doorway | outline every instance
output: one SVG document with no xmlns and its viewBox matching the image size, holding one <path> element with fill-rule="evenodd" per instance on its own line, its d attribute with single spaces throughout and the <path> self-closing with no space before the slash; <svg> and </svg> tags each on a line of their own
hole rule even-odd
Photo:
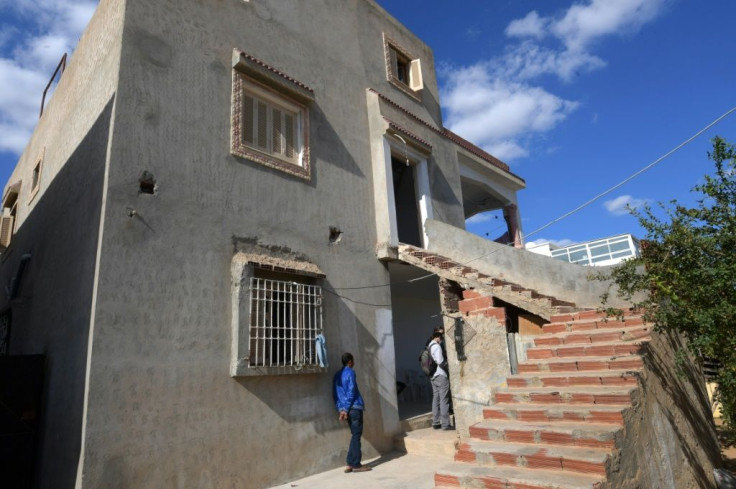
<svg viewBox="0 0 736 489">
<path fill-rule="evenodd" d="M 416 189 L 415 166 L 406 163 L 393 157 L 391 159 L 392 166 L 393 186 L 397 229 L 399 242 L 419 247 L 423 247 L 422 233 Z"/>
</svg>

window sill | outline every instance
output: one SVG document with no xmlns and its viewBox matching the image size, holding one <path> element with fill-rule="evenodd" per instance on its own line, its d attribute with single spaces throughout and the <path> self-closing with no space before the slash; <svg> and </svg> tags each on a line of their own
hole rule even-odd
<svg viewBox="0 0 736 489">
<path fill-rule="evenodd" d="M 327 373 L 328 367 L 321 367 L 312 365 L 299 367 L 290 366 L 280 367 L 250 367 L 243 363 L 231 366 L 231 376 L 235 378 L 240 377 L 293 375 L 316 374 L 320 374 Z"/>
</svg>

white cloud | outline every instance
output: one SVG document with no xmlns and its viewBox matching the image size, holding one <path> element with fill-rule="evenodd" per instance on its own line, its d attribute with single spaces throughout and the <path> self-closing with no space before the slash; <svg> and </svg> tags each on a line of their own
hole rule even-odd
<svg viewBox="0 0 736 489">
<path fill-rule="evenodd" d="M 480 213 L 466 219 L 466 223 L 471 224 L 478 224 L 490 221 L 494 219 L 493 215 L 486 213 Z"/>
<path fill-rule="evenodd" d="M 664 0 L 592 0 L 586 4 L 576 4 L 570 7 L 562 18 L 551 22 L 551 30 L 570 50 L 578 51 L 587 49 L 591 43 L 602 37 L 614 34 L 619 34 L 638 30 L 642 26 L 656 17 L 663 6 Z"/>
<path fill-rule="evenodd" d="M 539 17 L 539 15 L 536 11 L 532 11 L 523 18 L 514 20 L 508 25 L 505 31 L 506 35 L 510 37 L 532 37 L 541 39 L 546 36 L 546 25 L 548 21 Z"/>
<path fill-rule="evenodd" d="M 623 195 L 611 200 L 609 200 L 604 202 L 604 206 L 612 215 L 626 215 L 630 213 L 630 209 L 636 209 L 647 205 L 649 201 L 648 199 L 638 199 L 628 195 Z"/>
<path fill-rule="evenodd" d="M 18 19 L 18 26 L 4 26 L 0 32 L 0 88 L 0 137 L 0 150 L 19 154 L 23 151 L 38 118 L 42 93 L 64 53 L 71 53 L 97 5 L 97 1 L 41 0 L 17 0 L 12 3 L 4 1 L 0 3 L 0 16 L 13 10 L 14 17 Z"/>
<path fill-rule="evenodd" d="M 567 83 L 586 73 L 606 67 L 606 61 L 590 52 L 591 45 L 607 36 L 635 32 L 658 15 L 667 0 L 588 0 L 572 5 L 557 15 L 541 17 L 537 11 L 532 11 L 522 18 L 511 21 L 505 31 L 507 36 L 518 41 L 508 46 L 498 57 L 469 66 L 452 69 L 445 68 L 442 98 L 447 115 L 446 124 L 451 130 L 472 141 L 498 157 L 507 161 L 527 156 L 536 135 L 554 129 L 579 107 L 578 101 L 563 99 L 533 81 L 545 75 L 554 75 Z"/>
<path fill-rule="evenodd" d="M 526 241 L 525 244 L 528 247 L 549 243 L 558 247 L 562 248 L 570 246 L 576 244 L 576 241 L 569 239 L 565 238 L 557 240 L 553 240 L 544 238 L 540 238 L 532 241 Z"/>
<path fill-rule="evenodd" d="M 522 83 L 512 82 L 494 76 L 494 66 L 487 64 L 480 64 L 458 70 L 449 74 L 443 92 L 444 105 L 447 115 L 446 125 L 453 131 L 472 141 L 499 158 L 508 160 L 528 155 L 528 150 L 522 146 L 518 139 L 531 133 L 541 133 L 551 130 L 577 108 L 577 103 L 562 99 L 541 88 Z"/>
</svg>

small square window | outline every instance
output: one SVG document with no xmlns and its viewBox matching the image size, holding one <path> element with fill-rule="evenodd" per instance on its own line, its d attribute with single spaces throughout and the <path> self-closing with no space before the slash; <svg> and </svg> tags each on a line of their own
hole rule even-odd
<svg viewBox="0 0 736 489">
<path fill-rule="evenodd" d="M 40 189 L 40 185 L 45 148 L 37 159 L 32 171 L 31 178 L 31 187 L 30 191 L 29 204 L 33 199 Z"/>
<path fill-rule="evenodd" d="M 415 98 L 418 98 L 418 92 L 424 88 L 420 60 L 403 48 L 397 43 L 384 34 L 384 47 L 386 62 L 387 80 L 396 87 Z"/>
</svg>

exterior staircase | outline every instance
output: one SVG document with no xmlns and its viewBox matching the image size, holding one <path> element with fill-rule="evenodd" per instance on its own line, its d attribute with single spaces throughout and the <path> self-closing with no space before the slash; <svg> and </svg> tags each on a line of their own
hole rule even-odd
<svg viewBox="0 0 736 489">
<path fill-rule="evenodd" d="M 496 277 L 491 277 L 465 264 L 457 263 L 449 258 L 408 245 L 403 244 L 399 246 L 399 260 L 431 272 L 442 278 L 453 281 L 467 289 L 473 289 L 479 293 L 477 309 L 484 309 L 483 301 L 490 302 L 492 297 L 518 307 L 538 316 L 548 320 L 553 316 L 565 312 L 572 312 L 576 310 L 575 304 L 554 298 Z"/>
<path fill-rule="evenodd" d="M 592 489 L 601 487 L 608 469 L 617 462 L 617 448 L 624 426 L 624 411 L 636 403 L 643 361 L 639 353 L 648 341 L 650 328 L 635 314 L 620 320 L 608 320 L 594 310 L 553 316 L 550 323 L 543 326 L 543 334 L 534 337 L 534 346 L 527 351 L 527 360 L 519 363 L 519 373 L 508 377 L 506 386 L 495 390 L 492 404 L 483 411 L 484 419 L 469 428 L 470 438 L 459 443 L 454 462 L 435 472 L 436 488 L 539 489 Z M 478 300 L 474 293 L 470 300 Z"/>
</svg>

